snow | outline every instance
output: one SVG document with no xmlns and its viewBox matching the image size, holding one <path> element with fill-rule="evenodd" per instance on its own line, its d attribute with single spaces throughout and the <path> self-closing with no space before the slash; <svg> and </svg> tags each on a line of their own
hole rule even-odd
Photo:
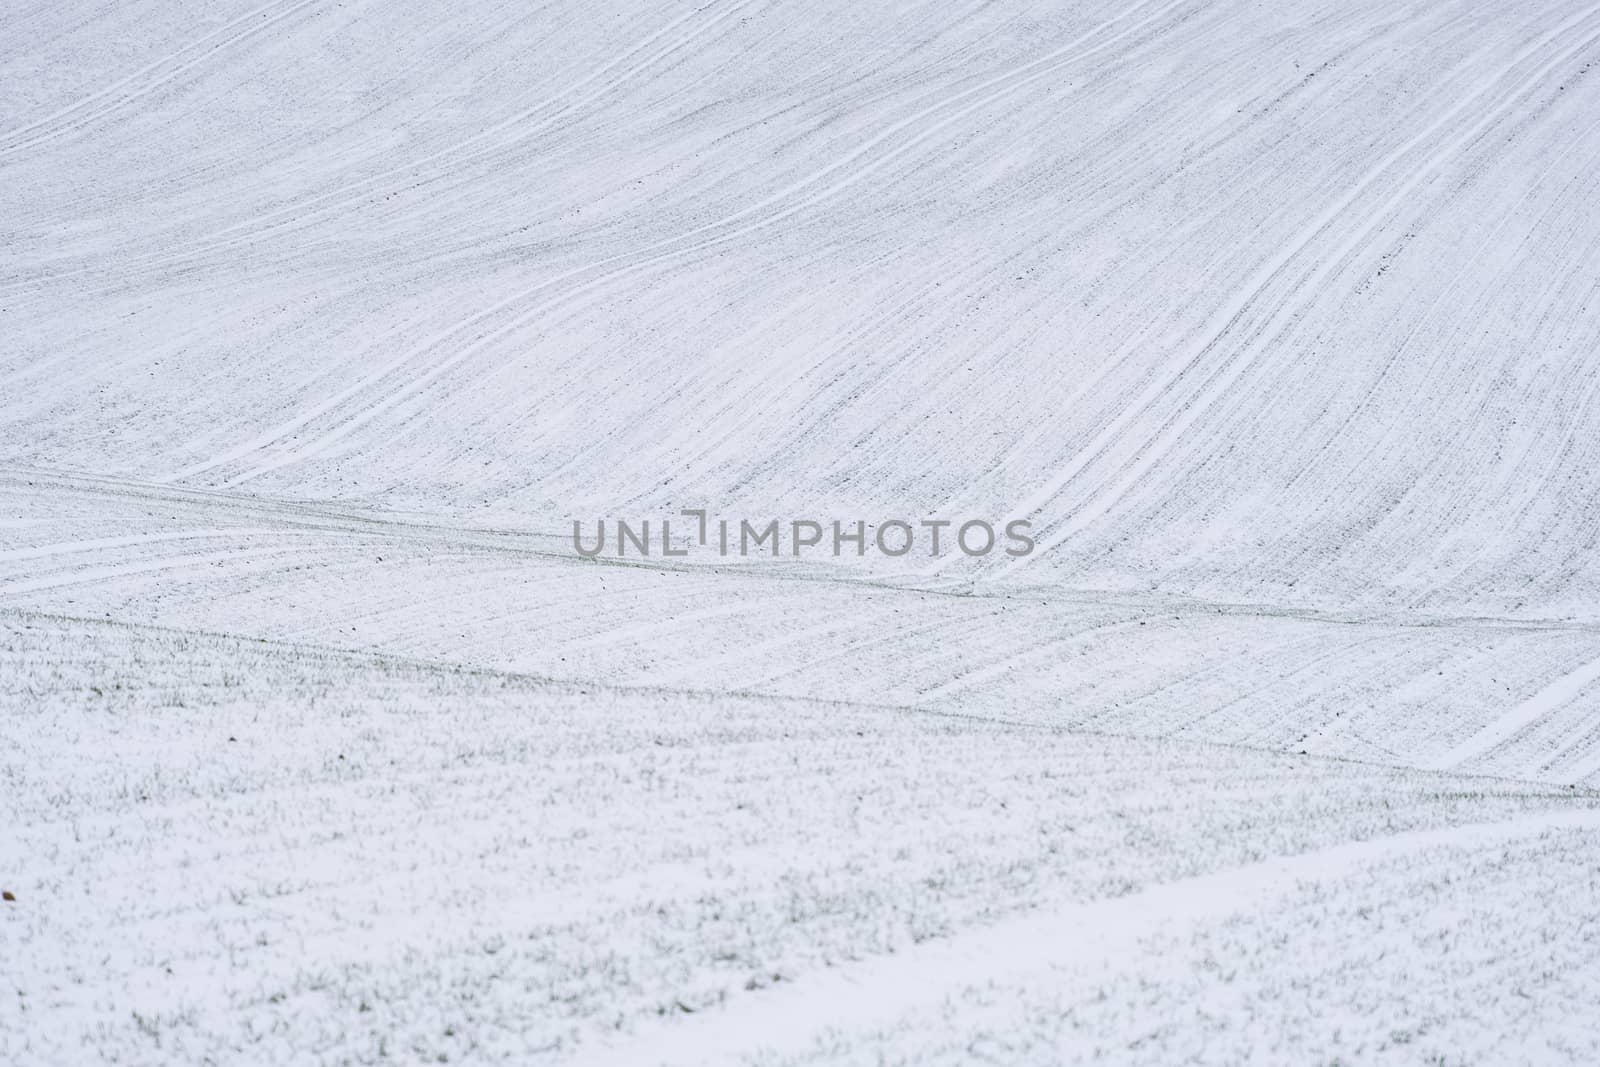
<svg viewBox="0 0 1600 1067">
<path fill-rule="evenodd" d="M 9 982 L 0 1047 L 5 1062 L 167 1061 L 429 1060 L 634 1062 L 752 1051 L 751 1034 L 803 1056 L 817 1027 L 894 1028 L 903 1015 L 973 983 L 1014 981 L 1063 953 L 1106 981 L 1159 972 L 1140 963 L 1147 937 L 1289 906 L 1300 885 L 1319 886 L 1342 907 L 1345 880 L 1371 872 L 1378 917 L 1463 870 L 1453 854 L 1492 860 L 1502 847 L 1541 847 L 1500 872 L 1507 885 L 1555 895 L 1531 931 L 1568 945 L 1571 983 L 1592 982 L 1595 795 L 1561 786 L 1462 778 L 1229 747 L 1099 736 L 986 719 L 812 701 L 580 685 L 327 648 L 20 612 L 0 632 L 0 672 L 9 700 L 0 854 L 26 860 L 6 876 L 17 901 L 3 913 Z M 1517 977 L 1541 961 L 1463 928 L 1462 945 L 1496 953 L 1480 969 Z M 1284 936 L 1319 936 L 1316 913 L 1292 909 L 1248 944 L 1267 952 Z M 1254 1009 L 1229 1017 L 1247 1042 L 1275 1017 Z M 1458 1021 L 1435 1036 L 1482 1046 Z M 1490 914 L 1518 910 L 1491 893 L 1475 903 Z"/>
<path fill-rule="evenodd" d="M 1165 883 L 1146 890 L 1065 909 L 1036 912 L 970 934 L 922 944 L 893 956 L 776 990 L 748 1012 L 696 1018 L 664 1033 L 645 1033 L 635 1046 L 599 1048 L 589 1059 L 594 1063 L 735 1063 L 748 1056 L 782 1058 L 785 1045 L 806 1051 L 820 1033 L 830 1033 L 830 1051 L 847 1042 L 839 1034 L 907 1025 L 902 1017 L 979 989 L 989 1001 L 1006 996 L 1037 998 L 1068 983 L 1088 990 L 1122 975 L 1127 960 L 1158 934 L 1177 945 L 1198 938 L 1196 929 L 1235 918 L 1267 915 L 1306 886 L 1334 882 L 1396 859 L 1448 868 L 1468 866 L 1458 854 L 1442 863 L 1428 852 L 1439 849 L 1481 852 L 1553 831 L 1600 828 L 1600 812 L 1548 813 L 1504 822 L 1400 833 Z M 1573 1001 L 1581 1004 L 1598 990 L 1590 984 L 1574 990 Z M 1572 844 L 1555 839 L 1552 853 L 1563 858 Z M 1574 873 L 1593 888 L 1595 871 L 1580 868 Z M 1583 930 L 1585 943 L 1600 940 L 1600 930 Z M 1086 1045 L 1096 1038 L 1078 1034 L 1076 1041 Z M 1435 1028 L 1428 1035 L 1436 1044 L 1443 1035 Z M 1305 921 L 1293 916 L 1290 929 Z M 973 1020 L 960 1018 L 964 1030 Z"/>
<path fill-rule="evenodd" d="M 713 1 L 25 3 L 0 10 L 0 889 L 0 1063 L 287 1063 L 1594 1062 L 1600 1058 L 1600 824 L 1600 4 L 1090 0 L 1086 4 Z M 683 522 L 683 508 L 750 522 L 1032 521 L 1034 553 L 578 557 L 572 521 Z"/>
</svg>

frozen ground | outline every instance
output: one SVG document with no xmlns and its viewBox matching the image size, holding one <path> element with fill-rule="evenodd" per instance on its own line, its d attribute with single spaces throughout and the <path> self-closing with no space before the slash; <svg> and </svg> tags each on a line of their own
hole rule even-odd
<svg viewBox="0 0 1600 1067">
<path fill-rule="evenodd" d="M 1600 4 L 1166 0 L 1039 4 L 759 0 L 431 3 L 16 0 L 0 15 L 0 890 L 0 1063 L 691 1062 L 787 1063 L 1330 1062 L 1590 1064 L 1600 1060 L 1600 247 Z M 671 515 L 686 506 L 755 519 L 1032 518 L 1040 551 L 1016 558 L 579 560 L 570 520 Z"/>
<path fill-rule="evenodd" d="M 904 1058 L 1053 1058 L 1061 1047 L 1166 1063 L 1189 1055 L 1418 1060 L 1431 1053 L 1595 1057 L 1600 1039 L 1583 1013 L 1600 993 L 1598 799 L 1566 787 L 1470 779 L 1217 746 L 1104 737 L 874 706 L 587 687 L 296 645 L 16 612 L 0 632 L 7 712 L 5 856 L 26 857 L 5 926 L 8 966 L 0 1055 L 7 1062 L 329 1062 L 564 1059 L 619 1063 Z M 1489 998 L 1504 998 L 1504 1016 L 1485 1021 Z"/>
</svg>

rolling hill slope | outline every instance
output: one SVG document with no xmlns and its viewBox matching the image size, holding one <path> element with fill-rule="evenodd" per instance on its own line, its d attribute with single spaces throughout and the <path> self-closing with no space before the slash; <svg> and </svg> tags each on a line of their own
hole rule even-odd
<svg viewBox="0 0 1600 1067">
<path fill-rule="evenodd" d="M 1580 917 L 1596 881 L 1600 793 L 1205 745 L 1096 737 L 1014 724 L 815 701 L 586 687 L 294 644 L 10 612 L 0 622 L 0 694 L 30 696 L 0 703 L 0 857 L 12 901 L 0 914 L 7 994 L 0 998 L 0 1058 L 12 1064 L 106 1062 L 761 1062 L 761 1055 L 870 1061 L 878 1047 L 921 1056 L 999 1031 L 1051 1049 L 1050 1010 L 1034 1010 L 1034 1028 L 1011 1029 L 981 987 L 1005 988 L 1033 964 L 1055 960 L 1068 974 L 1029 985 L 1034 1003 L 1059 995 L 1088 1016 L 1077 1036 L 1121 1047 L 1130 1024 L 1091 985 L 1160 976 L 1159 995 L 1181 997 L 1223 959 L 1252 961 L 1237 988 L 1244 1010 L 1218 1011 L 1208 1040 L 1217 1048 L 1250 1047 L 1263 1028 L 1289 1036 L 1309 1025 L 1300 999 L 1272 995 L 1272 981 L 1313 982 L 1328 1007 L 1371 994 L 1340 972 L 1389 957 L 1430 1011 L 1424 1026 L 1397 1000 L 1321 1047 L 1368 1059 L 1408 1024 L 1417 1048 L 1496 1055 L 1529 1033 L 1583 1062 L 1600 1037 L 1570 1022 L 1596 986 L 1593 919 Z M 1501 1036 L 1481 1033 L 1483 989 L 1514 986 L 1537 998 Z M 974 1001 L 964 1013 L 894 1031 L 948 994 Z M 1522 938 L 1558 945 L 1559 970 L 1515 945 Z M 1474 964 L 1471 985 L 1444 980 L 1454 951 Z M 1197 1032 L 1180 1026 L 1149 1050 L 1188 1048 Z M 1315 938 L 1323 973 L 1283 946 Z"/>
<path fill-rule="evenodd" d="M 1166 596 L 1048 590 L 929 589 L 771 558 L 734 558 L 715 566 L 690 560 L 576 558 L 567 539 L 489 527 L 471 528 L 318 504 L 303 504 L 35 471 L 0 477 L 0 507 L 14 525 L 0 531 L 0 610 L 31 610 L 294 641 L 601 685 L 621 684 L 663 691 L 819 698 L 973 714 L 1102 732 L 1195 739 L 1438 769 L 1461 769 L 1570 784 L 1600 784 L 1600 625 L 1570 620 L 1373 611 L 1317 611 Z"/>
<path fill-rule="evenodd" d="M 1600 2 L 1143 0 L 411 2 L 19 0 L 0 9 L 0 889 L 0 1062 L 886 1062 L 1595 1061 L 1600 745 Z M 573 522 L 684 520 L 683 508 L 754 522 L 1030 521 L 1035 552 L 581 556 Z"/>
<path fill-rule="evenodd" d="M 793 5 L 732 2 L 526 11 L 517 6 L 234 5 L 206 21 L 140 18 L 134 9 L 17 12 L 3 69 L 12 93 L 0 141 L 6 447 L 18 461 L 188 485 L 462 514 L 493 510 L 555 533 L 572 517 L 705 505 L 758 516 L 1029 515 L 1046 550 L 1023 562 L 985 561 L 977 578 L 1327 607 L 1404 607 L 1455 613 L 1595 615 L 1599 310 L 1595 288 L 1599 10 L 1575 4 L 1116 3 L 1047 11 L 1021 4 Z"/>
</svg>

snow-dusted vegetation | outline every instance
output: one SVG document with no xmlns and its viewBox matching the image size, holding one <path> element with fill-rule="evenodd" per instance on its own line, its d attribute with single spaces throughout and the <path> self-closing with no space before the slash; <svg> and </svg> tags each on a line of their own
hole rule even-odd
<svg viewBox="0 0 1600 1067">
<path fill-rule="evenodd" d="M 1173 0 L 419 2 L 19 0 L 0 9 L 0 1063 L 1453 1063 L 1600 1062 L 1600 210 L 1600 4 Z M 777 530 L 777 545 L 715 552 L 719 519 Z M 998 534 L 993 550 L 967 551 L 966 521 Z M 627 546 L 617 519 L 662 534 Z M 590 557 L 573 527 L 613 535 Z"/>
<path fill-rule="evenodd" d="M 1361 1060 L 1413 1034 L 1421 1049 L 1507 1051 L 1532 1033 L 1575 1054 L 1600 1051 L 1572 1014 L 1597 993 L 1594 842 L 1600 807 L 1566 787 L 1435 775 L 1236 748 L 1083 735 L 1035 726 L 816 701 L 606 689 L 289 644 L 16 613 L 2 632 L 5 691 L 27 697 L 7 718 L 5 855 L 27 858 L 6 924 L 8 973 L 18 987 L 0 1049 L 11 1060 L 355 1061 L 561 1058 L 574 1051 L 597 1063 L 817 1053 L 819 1034 L 850 1024 L 821 1057 L 940 1054 L 961 1062 L 973 1040 L 1053 1055 L 1056 1041 L 1113 1051 L 1144 1038 L 1153 1063 L 1205 1047 L 1230 1060 L 1240 1047 Z M 1513 1030 L 1484 1044 L 1480 998 L 1499 983 L 1530 998 Z M 1348 1012 L 1375 1000 L 1383 1010 L 1305 1031 L 1326 1007 Z"/>
</svg>

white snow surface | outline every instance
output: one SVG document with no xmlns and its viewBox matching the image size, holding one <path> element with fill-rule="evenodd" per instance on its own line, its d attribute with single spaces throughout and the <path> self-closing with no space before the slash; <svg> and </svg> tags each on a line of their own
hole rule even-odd
<svg viewBox="0 0 1600 1067">
<path fill-rule="evenodd" d="M 0 890 L 0 1063 L 1600 1063 L 1600 68 L 1600 5 L 1564 0 L 1135 0 L 411 2 L 15 0 L 0 7 Z M 578 558 L 572 520 L 679 518 L 687 507 L 738 520 L 1031 519 L 1034 554 Z"/>
</svg>

